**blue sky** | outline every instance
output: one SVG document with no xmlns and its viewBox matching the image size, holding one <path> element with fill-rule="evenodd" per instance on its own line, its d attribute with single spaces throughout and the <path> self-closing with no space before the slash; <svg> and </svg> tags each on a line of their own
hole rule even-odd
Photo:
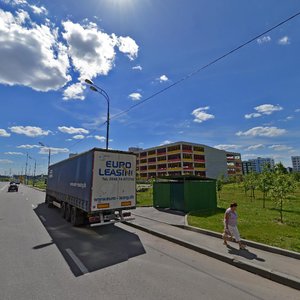
<svg viewBox="0 0 300 300">
<path fill-rule="evenodd" d="M 300 155 L 299 129 L 300 105 L 299 99 L 300 63 L 300 17 L 296 18 L 194 76 L 115 119 L 113 116 L 136 104 L 290 16 L 300 11 L 300 2 L 295 0 L 278 1 L 198 0 L 114 0 L 58 1 L 0 0 L 0 104 L 0 174 L 19 173 L 25 168 L 26 152 L 33 158 L 29 162 L 32 173 L 35 158 L 37 162 L 37 173 L 46 173 L 48 148 L 40 146 L 39 142 L 51 147 L 53 163 L 65 158 L 71 153 L 78 153 L 94 147 L 105 147 L 106 100 L 83 84 L 85 78 L 90 78 L 110 95 L 111 107 L 111 123 L 109 147 L 125 151 L 131 146 L 146 148 L 166 143 L 184 140 L 242 153 L 243 160 L 259 156 L 272 158 L 290 167 L 292 155 Z"/>
</svg>

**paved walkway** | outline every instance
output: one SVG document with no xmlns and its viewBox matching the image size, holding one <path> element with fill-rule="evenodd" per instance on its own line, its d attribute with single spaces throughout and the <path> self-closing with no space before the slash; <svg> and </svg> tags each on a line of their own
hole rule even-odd
<svg viewBox="0 0 300 300">
<path fill-rule="evenodd" d="M 222 239 L 176 227 L 171 225 L 184 225 L 184 214 L 179 214 L 168 211 L 160 211 L 154 208 L 139 208 L 134 212 L 135 220 L 131 222 L 133 225 L 151 233 L 168 239 L 184 246 L 189 247 L 199 252 L 204 253 L 252 272 L 271 279 L 300 289 L 300 259 L 290 257 L 258 249 L 253 247 L 247 246 L 247 250 L 239 250 L 237 243 L 230 242 L 228 247 L 224 246 Z"/>
</svg>

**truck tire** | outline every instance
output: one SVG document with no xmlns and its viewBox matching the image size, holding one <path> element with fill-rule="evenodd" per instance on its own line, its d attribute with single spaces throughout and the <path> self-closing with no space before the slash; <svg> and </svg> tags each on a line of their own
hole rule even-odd
<svg viewBox="0 0 300 300">
<path fill-rule="evenodd" d="M 64 202 L 61 203 L 60 213 L 63 219 L 64 217 L 65 219 L 66 213 L 66 203 Z"/>
<path fill-rule="evenodd" d="M 65 217 L 66 221 L 70 222 L 71 218 L 71 214 L 72 206 L 70 204 L 66 204 L 66 210 Z"/>
<path fill-rule="evenodd" d="M 82 215 L 81 215 L 79 210 L 75 207 L 72 207 L 71 210 L 71 224 L 74 226 L 78 226 L 82 225 L 83 221 Z"/>
<path fill-rule="evenodd" d="M 45 201 L 46 205 L 50 208 L 54 207 L 53 206 L 51 198 L 51 196 L 47 195 L 46 196 Z"/>
</svg>

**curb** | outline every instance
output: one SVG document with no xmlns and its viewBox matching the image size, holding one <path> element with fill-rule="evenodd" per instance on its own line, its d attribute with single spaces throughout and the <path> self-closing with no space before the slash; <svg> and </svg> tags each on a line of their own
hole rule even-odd
<svg viewBox="0 0 300 300">
<path fill-rule="evenodd" d="M 300 253 L 293 251 L 288 250 L 272 246 L 256 242 L 244 239 L 242 239 L 243 242 L 252 247 L 258 249 L 262 250 L 281 255 L 293 258 L 298 259 L 300 260 Z M 191 226 L 187 225 L 182 226 L 180 225 L 175 225 L 175 226 L 183 229 L 192 231 L 218 238 L 222 238 L 222 234 L 220 233 L 204 229 Z"/>
<path fill-rule="evenodd" d="M 176 237 L 164 234 L 154 230 L 145 227 L 140 225 L 128 222 L 123 223 L 127 225 L 138 229 L 158 237 L 169 241 L 189 249 L 193 250 L 197 252 L 211 257 L 239 268 L 260 276 L 290 287 L 295 289 L 300 290 L 300 279 L 283 273 L 262 267 L 259 267 L 251 263 L 245 262 L 240 261 L 228 255 L 222 254 L 216 251 L 213 251 L 205 247 L 190 243 Z"/>
</svg>

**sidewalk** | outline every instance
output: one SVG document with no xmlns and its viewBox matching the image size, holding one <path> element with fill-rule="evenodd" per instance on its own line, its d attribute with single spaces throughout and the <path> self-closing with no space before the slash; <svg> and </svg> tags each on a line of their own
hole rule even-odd
<svg viewBox="0 0 300 300">
<path fill-rule="evenodd" d="M 175 243 L 220 260 L 240 268 L 280 283 L 300 290 L 300 259 L 290 257 L 255 248 L 248 245 L 247 250 L 239 250 L 237 243 L 229 242 L 229 247 L 224 246 L 221 238 L 214 237 L 209 235 L 177 227 L 184 224 L 184 215 L 179 215 L 170 211 L 169 213 L 157 210 L 153 208 L 142 208 L 136 210 L 134 213 L 135 220 L 127 224 Z"/>
</svg>

